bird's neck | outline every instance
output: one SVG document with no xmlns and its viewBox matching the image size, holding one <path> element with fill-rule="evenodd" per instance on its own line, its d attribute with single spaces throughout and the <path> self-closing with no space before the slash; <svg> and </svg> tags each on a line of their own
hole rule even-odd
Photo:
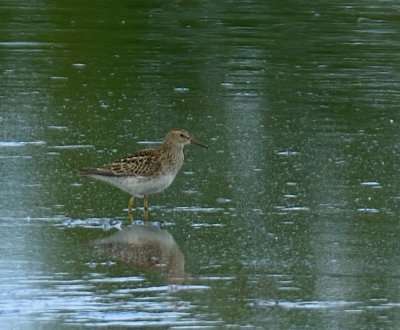
<svg viewBox="0 0 400 330">
<path fill-rule="evenodd" d="M 175 174 L 179 171 L 182 165 L 184 160 L 183 145 L 178 145 L 164 142 L 162 146 L 160 148 L 161 154 L 161 158 L 163 158 L 167 161 L 163 162 L 166 166 L 165 170 L 169 172 L 170 171 L 176 172 Z"/>
<path fill-rule="evenodd" d="M 164 153 L 176 153 L 183 152 L 183 145 L 178 144 L 169 142 L 170 141 L 165 141 L 160 147 L 161 152 Z"/>
</svg>

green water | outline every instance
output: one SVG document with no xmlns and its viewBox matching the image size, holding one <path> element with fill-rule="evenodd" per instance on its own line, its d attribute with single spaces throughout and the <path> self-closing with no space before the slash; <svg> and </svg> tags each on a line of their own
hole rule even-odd
<svg viewBox="0 0 400 330">
<path fill-rule="evenodd" d="M 119 327 L 134 328 L 242 327 L 268 329 L 394 329 L 400 326 L 399 172 L 400 168 L 400 5 L 395 1 L 225 1 L 124 1 L 0 2 L 0 325 L 6 329 Z M 161 273 L 137 267 L 107 255 L 99 255 L 87 247 L 92 240 L 112 235 L 117 229 L 105 230 L 110 222 L 125 221 L 128 195 L 112 187 L 77 176 L 81 167 L 103 165 L 136 150 L 156 145 L 173 127 L 184 127 L 210 149 L 187 147 L 184 168 L 168 190 L 150 198 L 150 218 L 162 222 L 185 257 L 185 270 L 191 277 L 186 284 L 173 285 Z M 139 220 L 142 214 L 139 201 L 136 215 Z"/>
</svg>

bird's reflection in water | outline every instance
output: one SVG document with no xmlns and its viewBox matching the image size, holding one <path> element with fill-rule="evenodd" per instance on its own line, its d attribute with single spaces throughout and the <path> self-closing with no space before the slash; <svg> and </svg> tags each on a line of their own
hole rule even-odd
<svg viewBox="0 0 400 330">
<path fill-rule="evenodd" d="M 113 259 L 121 261 L 131 265 L 136 268 L 148 270 L 166 275 L 169 284 L 180 284 L 187 283 L 189 278 L 184 269 L 185 263 L 184 256 L 172 235 L 168 231 L 153 226 L 143 225 L 133 225 L 104 238 L 98 239 L 89 244 L 95 251 L 108 256 Z"/>
</svg>

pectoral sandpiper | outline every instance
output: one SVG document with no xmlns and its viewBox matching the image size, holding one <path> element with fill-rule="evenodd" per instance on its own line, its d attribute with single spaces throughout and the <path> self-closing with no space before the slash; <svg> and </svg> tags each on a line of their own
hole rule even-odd
<svg viewBox="0 0 400 330">
<path fill-rule="evenodd" d="M 79 174 L 108 183 L 132 195 L 128 204 L 128 219 L 133 220 L 132 209 L 134 207 L 135 197 L 140 197 L 144 198 L 144 220 L 148 221 L 148 195 L 158 193 L 164 190 L 170 185 L 181 168 L 184 160 L 184 155 L 183 150 L 185 145 L 190 144 L 194 144 L 206 148 L 206 146 L 193 139 L 187 131 L 183 129 L 174 129 L 167 134 L 164 141 L 158 148 L 142 150 L 134 153 L 103 167 L 95 168 L 83 168 Z"/>
</svg>

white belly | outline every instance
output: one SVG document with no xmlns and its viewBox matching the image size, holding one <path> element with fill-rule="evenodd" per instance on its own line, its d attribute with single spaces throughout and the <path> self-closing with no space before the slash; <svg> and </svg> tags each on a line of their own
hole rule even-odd
<svg viewBox="0 0 400 330">
<path fill-rule="evenodd" d="M 108 176 L 94 175 L 90 177 L 110 184 L 128 193 L 137 197 L 143 197 L 144 195 L 148 195 L 158 193 L 162 191 L 168 187 L 174 180 L 175 176 L 170 174 L 156 177 L 146 177 L 124 176 Z"/>
</svg>

